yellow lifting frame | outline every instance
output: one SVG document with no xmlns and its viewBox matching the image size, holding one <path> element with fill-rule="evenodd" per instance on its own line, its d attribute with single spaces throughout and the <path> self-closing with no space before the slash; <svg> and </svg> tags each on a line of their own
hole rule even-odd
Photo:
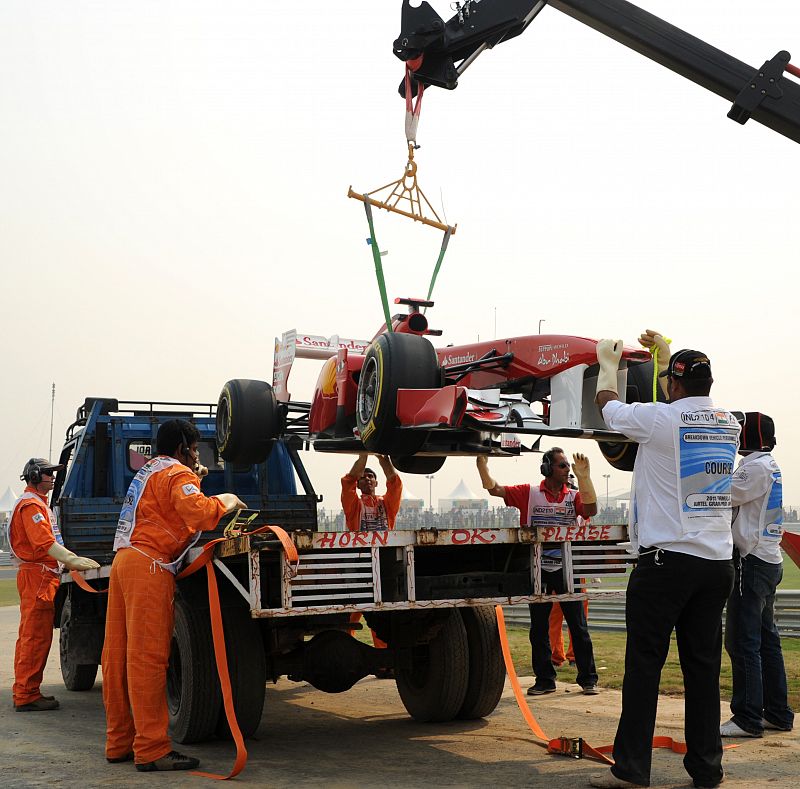
<svg viewBox="0 0 800 789">
<path fill-rule="evenodd" d="M 351 185 L 348 190 L 348 197 L 356 199 L 391 212 L 396 213 L 440 230 L 454 234 L 458 225 L 450 226 L 442 221 L 431 204 L 417 184 L 417 165 L 414 159 L 414 143 L 408 142 L 408 160 L 403 176 L 399 179 L 365 194 L 354 192 Z M 423 202 L 428 211 L 436 218 L 432 219 L 423 214 Z M 404 200 L 411 209 L 407 211 L 397 206 Z M 376 199 L 375 195 L 386 190 L 392 190 L 384 197 Z"/>
</svg>

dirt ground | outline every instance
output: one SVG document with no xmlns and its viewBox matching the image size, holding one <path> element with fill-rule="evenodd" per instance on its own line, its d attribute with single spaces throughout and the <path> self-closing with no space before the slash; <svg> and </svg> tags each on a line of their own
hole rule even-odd
<svg viewBox="0 0 800 789">
<path fill-rule="evenodd" d="M 407 716 L 393 682 L 366 678 L 345 694 L 331 695 L 284 680 L 268 688 L 263 719 L 256 737 L 247 743 L 250 761 L 235 783 L 246 787 L 426 787 L 544 787 L 562 789 L 586 786 L 590 775 L 608 769 L 595 762 L 553 756 L 536 746 L 508 686 L 497 710 L 486 720 L 430 725 L 416 723 Z M 137 773 L 131 763 L 111 765 L 104 760 L 104 718 L 100 683 L 89 693 L 71 693 L 63 689 L 55 639 L 42 689 L 62 701 L 60 711 L 22 714 L 14 712 L 10 692 L 13 679 L 13 653 L 19 614 L 18 607 L 0 607 L 0 770 L 3 789 L 30 787 L 115 787 L 142 786 L 199 787 L 220 785 L 212 780 L 183 773 Z M 530 706 L 548 736 L 582 736 L 594 746 L 612 742 L 620 706 L 620 692 L 608 690 L 593 698 L 580 695 L 576 685 L 560 685 L 557 694 L 530 700 Z M 800 744 L 795 733 L 770 733 L 761 740 L 746 740 L 725 754 L 726 787 L 777 787 L 800 777 Z M 231 743 L 216 741 L 179 748 L 201 759 L 201 769 L 226 774 L 236 755 Z M 651 785 L 665 787 L 689 786 L 681 757 L 668 751 L 655 751 Z M 682 699 L 661 697 L 657 733 L 682 738 Z M 532 679 L 520 678 L 524 688 Z M 727 718 L 724 706 L 720 718 Z"/>
</svg>

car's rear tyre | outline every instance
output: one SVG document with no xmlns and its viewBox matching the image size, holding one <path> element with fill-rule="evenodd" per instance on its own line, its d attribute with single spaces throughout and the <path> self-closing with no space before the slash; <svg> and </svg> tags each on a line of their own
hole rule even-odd
<svg viewBox="0 0 800 789">
<path fill-rule="evenodd" d="M 626 403 L 647 402 L 652 402 L 653 374 L 653 362 L 649 361 L 641 364 L 633 365 L 628 367 Z M 601 442 L 597 443 L 606 461 L 614 468 L 621 471 L 632 471 L 638 450 L 638 443 L 618 442 Z M 665 402 L 666 398 L 659 383 L 656 388 L 657 402 Z"/>
<path fill-rule="evenodd" d="M 243 737 L 251 737 L 259 727 L 262 715 L 266 688 L 266 658 L 260 630 L 257 622 L 251 618 L 247 609 L 239 605 L 222 609 L 228 667 L 236 719 Z M 220 708 L 215 733 L 221 738 L 230 738 L 231 734 L 223 704 Z"/>
<path fill-rule="evenodd" d="M 172 739 L 183 744 L 208 740 L 214 733 L 222 700 L 216 670 L 210 618 L 208 609 L 200 608 L 180 598 L 176 598 L 174 606 L 175 618 L 167 676 L 167 699 L 169 715 L 169 732 Z"/>
<path fill-rule="evenodd" d="M 81 692 L 91 690 L 95 683 L 98 667 L 98 663 L 82 664 L 75 662 L 74 651 L 70 649 L 71 628 L 71 596 L 68 594 L 62 607 L 59 626 L 59 640 L 60 664 L 63 681 L 67 690 Z"/>
<path fill-rule="evenodd" d="M 245 379 L 233 379 L 225 384 L 219 397 L 216 418 L 216 435 L 219 452 L 225 460 L 240 464 L 260 463 L 266 460 L 276 439 L 280 436 L 283 426 L 283 415 L 272 387 L 264 381 Z"/>
<path fill-rule="evenodd" d="M 391 461 L 396 470 L 400 472 L 414 474 L 432 474 L 440 470 L 446 459 L 445 457 L 429 456 L 405 456 L 391 455 Z"/>
<path fill-rule="evenodd" d="M 452 610 L 439 631 L 430 642 L 413 647 L 411 651 L 411 666 L 396 668 L 396 682 L 400 697 L 406 709 L 415 720 L 426 722 L 443 722 L 453 720 L 459 713 L 464 703 L 468 686 L 469 658 L 467 632 L 462 618 L 458 610 Z"/>
<path fill-rule="evenodd" d="M 396 414 L 397 389 L 437 389 L 441 382 L 436 353 L 430 342 L 423 336 L 393 332 L 379 335 L 371 344 L 367 350 L 359 379 L 356 404 L 356 422 L 364 447 L 371 452 L 394 455 L 410 455 L 419 450 L 426 438 L 425 431 L 403 431 L 398 429 L 399 421 Z"/>
<path fill-rule="evenodd" d="M 490 605 L 473 608 L 458 608 L 463 620 L 467 636 L 469 656 L 469 668 L 467 688 L 465 697 L 457 717 L 469 720 L 484 717 L 493 712 L 501 698 L 506 676 L 495 611 Z"/>
</svg>

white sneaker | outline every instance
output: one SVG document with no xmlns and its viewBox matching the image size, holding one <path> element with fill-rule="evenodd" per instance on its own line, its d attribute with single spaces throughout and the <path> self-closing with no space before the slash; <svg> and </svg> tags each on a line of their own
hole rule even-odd
<svg viewBox="0 0 800 789">
<path fill-rule="evenodd" d="M 761 737 L 761 734 L 753 734 L 741 728 L 732 719 L 720 725 L 720 735 L 723 737 L 743 737 L 754 738 Z"/>
</svg>

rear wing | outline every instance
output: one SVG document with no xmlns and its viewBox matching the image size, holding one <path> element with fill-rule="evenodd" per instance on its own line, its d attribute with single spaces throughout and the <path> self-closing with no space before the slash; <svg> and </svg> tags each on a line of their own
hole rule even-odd
<svg viewBox="0 0 800 789">
<path fill-rule="evenodd" d="M 277 399 L 282 402 L 289 402 L 291 397 L 288 387 L 288 379 L 295 358 L 326 360 L 337 354 L 340 349 L 347 349 L 350 353 L 364 354 L 371 341 L 342 338 L 337 335 L 327 337 L 298 332 L 293 329 L 283 333 L 280 338 L 275 338 L 273 377 L 273 388 Z"/>
</svg>

